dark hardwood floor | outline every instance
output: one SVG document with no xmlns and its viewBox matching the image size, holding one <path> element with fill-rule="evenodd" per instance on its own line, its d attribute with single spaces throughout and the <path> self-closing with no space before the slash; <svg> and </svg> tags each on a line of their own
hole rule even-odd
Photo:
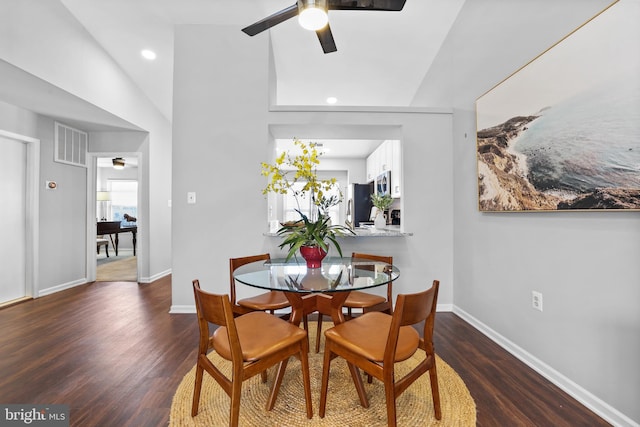
<svg viewBox="0 0 640 427">
<path fill-rule="evenodd" d="M 168 314 L 171 302 L 169 277 L 150 284 L 139 285 L 133 282 L 96 282 L 5 308 L 0 310 L 0 403 L 69 404 L 71 426 L 167 426 L 173 393 L 183 377 L 195 363 L 198 335 L 195 314 Z M 438 313 L 436 320 L 436 352 L 459 373 L 477 403 L 477 426 L 604 426 L 608 424 L 452 313 Z"/>
</svg>

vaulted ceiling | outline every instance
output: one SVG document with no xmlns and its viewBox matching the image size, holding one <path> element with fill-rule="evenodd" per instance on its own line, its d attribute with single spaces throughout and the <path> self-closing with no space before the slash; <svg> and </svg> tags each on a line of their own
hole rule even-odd
<svg viewBox="0 0 640 427">
<path fill-rule="evenodd" d="M 337 106 L 410 106 L 415 94 L 465 0 L 407 0 L 403 10 L 399 12 L 359 11 L 329 11 L 329 20 L 338 51 L 330 54 L 323 53 L 315 33 L 302 29 L 295 19 L 290 19 L 254 37 L 271 37 L 277 78 L 277 103 L 283 105 L 326 105 L 327 96 L 337 97 Z M 176 24 L 214 24 L 238 26 L 238 30 L 295 3 L 294 0 L 60 0 L 68 9 L 131 77 L 170 121 L 172 113 L 173 31 Z M 140 57 L 141 49 L 151 49 L 157 53 L 156 61 L 148 61 Z"/>
</svg>

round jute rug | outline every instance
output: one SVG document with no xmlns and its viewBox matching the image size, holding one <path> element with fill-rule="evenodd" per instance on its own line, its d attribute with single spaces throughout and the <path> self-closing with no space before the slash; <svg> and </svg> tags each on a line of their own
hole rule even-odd
<svg viewBox="0 0 640 427">
<path fill-rule="evenodd" d="M 346 364 L 343 359 L 337 358 L 332 361 L 330 375 L 326 414 L 324 418 L 318 417 L 318 410 L 323 359 L 323 353 L 316 354 L 312 351 L 309 356 L 314 418 L 307 419 L 306 414 L 300 363 L 296 358 L 290 359 L 274 409 L 266 412 L 265 407 L 277 367 L 269 368 L 267 383 L 262 383 L 259 374 L 243 383 L 239 421 L 239 426 L 367 426 L 387 426 L 384 386 L 375 378 L 372 384 L 364 383 L 370 406 L 367 410 L 361 406 Z M 429 374 L 424 374 L 397 399 L 397 421 L 399 426 L 476 426 L 476 405 L 463 381 L 453 369 L 437 356 L 437 365 L 442 414 L 441 421 L 435 419 L 432 401 Z M 195 372 L 195 365 L 178 386 L 172 402 L 169 425 L 175 427 L 190 426 L 215 427 L 229 425 L 230 398 L 205 371 L 198 415 L 194 418 L 190 415 L 193 395 Z M 419 362 L 418 354 L 396 366 L 396 378 L 400 378 Z M 208 357 L 228 376 L 231 364 L 212 352 Z M 315 326 L 310 333 L 310 343 L 315 343 Z M 333 325 L 326 323 L 322 330 L 326 330 Z"/>
</svg>

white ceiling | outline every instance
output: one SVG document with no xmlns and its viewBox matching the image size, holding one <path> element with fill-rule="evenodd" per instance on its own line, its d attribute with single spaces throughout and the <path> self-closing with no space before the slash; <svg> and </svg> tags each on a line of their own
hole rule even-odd
<svg viewBox="0 0 640 427">
<path fill-rule="evenodd" d="M 329 18 L 338 51 L 324 55 L 314 32 L 303 30 L 293 18 L 254 37 L 272 37 L 277 83 L 277 103 L 281 105 L 324 105 L 328 96 L 338 97 L 338 106 L 408 106 L 462 6 L 465 0 L 407 0 L 402 12 L 330 11 Z M 215 24 L 236 25 L 240 29 L 293 4 L 294 0 L 60 0 L 131 77 L 170 121 L 172 116 L 173 48 L 173 29 L 175 24 Z M 145 48 L 154 50 L 159 56 L 151 63 L 141 58 L 140 51 Z"/>
<path fill-rule="evenodd" d="M 113 168 L 113 157 L 98 157 L 97 160 L 97 168 Z M 122 157 L 125 163 L 125 168 L 137 168 L 138 164 L 138 160 L 137 157 Z"/>
<path fill-rule="evenodd" d="M 315 139 L 311 140 L 305 139 L 299 139 L 306 144 L 312 142 L 318 144 L 318 151 L 322 154 L 322 158 L 361 159 L 365 158 L 375 150 L 385 140 L 357 139 L 359 140 L 349 139 Z M 301 150 L 295 146 L 293 139 L 275 139 L 276 154 L 286 151 L 295 154 Z"/>
</svg>

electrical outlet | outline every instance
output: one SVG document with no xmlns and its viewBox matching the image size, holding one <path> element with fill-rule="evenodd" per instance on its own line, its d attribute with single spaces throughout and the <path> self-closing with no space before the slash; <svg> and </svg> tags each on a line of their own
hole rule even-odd
<svg viewBox="0 0 640 427">
<path fill-rule="evenodd" d="M 533 291 L 532 292 L 532 308 L 538 310 L 542 312 L 543 310 L 543 296 L 541 292 Z"/>
</svg>

